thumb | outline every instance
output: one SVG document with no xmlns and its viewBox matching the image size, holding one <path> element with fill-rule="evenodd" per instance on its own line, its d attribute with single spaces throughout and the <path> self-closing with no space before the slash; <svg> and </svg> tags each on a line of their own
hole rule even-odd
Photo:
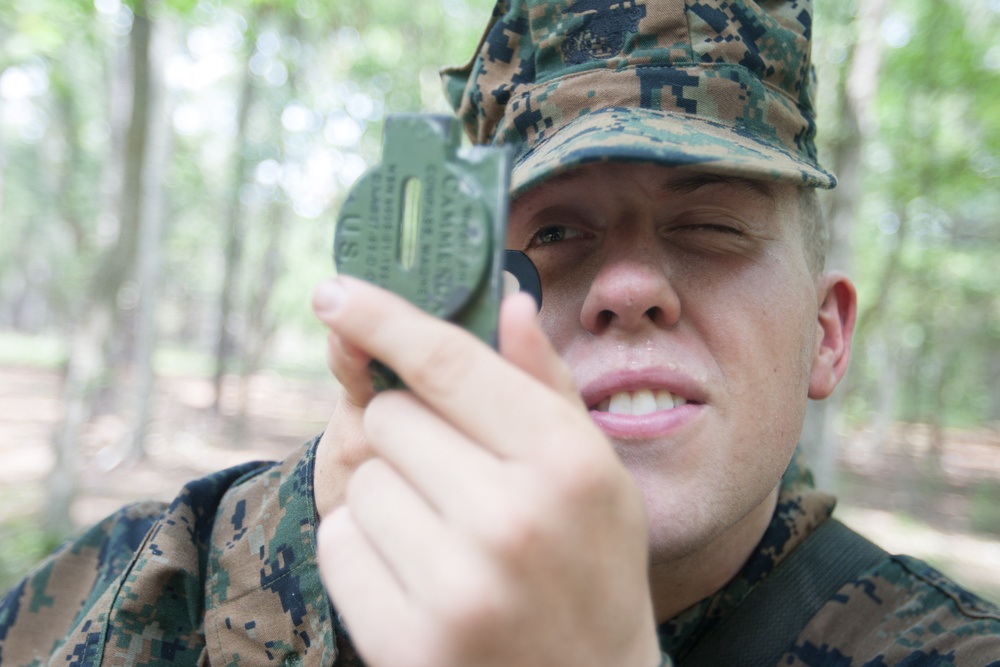
<svg viewBox="0 0 1000 667">
<path fill-rule="evenodd" d="M 501 304 L 499 327 L 499 352 L 505 359 L 563 396 L 577 403 L 581 401 L 571 371 L 555 350 L 537 322 L 537 308 L 531 296 L 525 293 L 515 293 L 505 298 Z"/>
</svg>

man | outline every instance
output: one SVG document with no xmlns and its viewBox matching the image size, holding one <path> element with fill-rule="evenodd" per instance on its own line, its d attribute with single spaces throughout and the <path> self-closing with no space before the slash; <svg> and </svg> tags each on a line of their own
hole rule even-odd
<svg viewBox="0 0 1000 667">
<path fill-rule="evenodd" d="M 911 558 L 889 557 L 829 519 L 833 498 L 811 490 L 794 454 L 807 398 L 828 397 L 846 371 L 856 303 L 849 279 L 822 269 L 822 233 L 812 188 L 834 185 L 815 159 L 808 48 L 811 25 L 809 2 L 542 0 L 519 4 L 499 3 L 474 63 L 447 73 L 449 90 L 471 137 L 517 149 L 508 244 L 527 253 L 540 272 L 544 304 L 539 313 L 529 297 L 515 294 L 502 304 L 498 354 L 457 329 L 372 286 L 342 276 L 317 287 L 313 309 L 329 329 L 330 366 L 345 389 L 323 438 L 283 464 L 249 464 L 188 485 L 170 507 L 129 507 L 73 544 L 12 592 L 0 612 L 0 658 L 5 665 L 49 661 L 55 664 L 368 664 L 373 666 L 610 665 L 988 665 L 1000 660 L 1000 612 Z M 412 390 L 372 394 L 369 360 L 385 362 Z"/>
</svg>

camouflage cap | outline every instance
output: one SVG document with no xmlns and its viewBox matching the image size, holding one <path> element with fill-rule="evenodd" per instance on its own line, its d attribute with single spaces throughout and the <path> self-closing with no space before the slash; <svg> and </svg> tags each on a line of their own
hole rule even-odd
<svg viewBox="0 0 1000 667">
<path fill-rule="evenodd" d="M 552 176 L 585 163 L 605 160 L 648 161 L 668 166 L 695 166 L 702 171 L 750 178 L 783 180 L 814 187 L 833 188 L 836 179 L 818 164 L 814 140 L 816 130 L 812 97 L 814 80 L 810 57 L 812 0 L 499 0 L 474 58 L 467 65 L 441 71 L 447 95 L 473 142 L 512 145 L 516 153 L 512 189 L 516 195 Z"/>
</svg>

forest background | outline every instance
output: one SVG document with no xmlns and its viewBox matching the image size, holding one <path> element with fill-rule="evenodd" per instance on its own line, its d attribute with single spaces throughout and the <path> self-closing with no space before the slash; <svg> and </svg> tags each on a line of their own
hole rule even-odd
<svg viewBox="0 0 1000 667">
<path fill-rule="evenodd" d="M 468 60 L 493 5 L 489 0 L 128 0 L 11 0 L 0 3 L 0 590 L 67 535 L 132 497 L 171 497 L 186 479 L 247 458 L 281 456 L 323 427 L 335 389 L 324 364 L 324 333 L 312 318 L 307 303 L 313 284 L 331 271 L 332 222 L 349 186 L 379 158 L 382 120 L 395 111 L 447 111 L 436 69 Z M 922 556 L 1000 600 L 1000 117 L 1000 0 L 816 0 L 814 63 L 819 73 L 820 157 L 840 177 L 840 186 L 822 197 L 834 231 L 830 265 L 853 274 L 860 287 L 860 317 L 851 372 L 833 400 L 811 405 L 803 447 L 822 486 L 838 490 L 844 519 L 889 547 Z"/>
</svg>

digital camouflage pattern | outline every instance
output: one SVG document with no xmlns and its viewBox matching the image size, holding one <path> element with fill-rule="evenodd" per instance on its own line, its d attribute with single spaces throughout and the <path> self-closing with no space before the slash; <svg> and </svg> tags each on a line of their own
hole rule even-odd
<svg viewBox="0 0 1000 667">
<path fill-rule="evenodd" d="M 667 166 L 696 166 L 702 171 L 757 178 L 773 178 L 816 187 L 833 187 L 835 179 L 818 164 L 815 146 L 814 80 L 811 62 L 812 0 L 683 0 L 499 0 L 474 59 L 464 67 L 442 70 L 446 92 L 473 142 L 513 145 L 517 154 L 512 190 L 517 194 L 556 174 L 588 162 L 604 160 L 652 161 Z"/>
<path fill-rule="evenodd" d="M 315 440 L 281 464 L 249 463 L 190 483 L 171 504 L 145 503 L 124 508 L 54 554 L 0 602 L 0 663 L 6 667 L 40 665 L 164 667 L 182 665 L 282 665 L 362 667 L 322 587 L 315 559 L 316 516 L 311 483 Z M 779 664 L 801 667 L 918 666 L 1000 667 L 1000 610 L 964 591 L 925 564 L 910 558 L 894 556 L 845 586 L 809 622 Z M 785 477 L 774 517 L 758 548 L 732 583 L 659 628 L 662 649 L 683 666 L 686 653 L 748 595 L 833 510 L 833 497 L 810 490 L 808 474 L 795 459 Z"/>
<path fill-rule="evenodd" d="M 922 561 L 905 556 L 889 556 L 882 562 L 839 589 L 806 625 L 777 665 L 800 667 L 1000 667 L 1000 608 L 967 592 Z M 661 646 L 683 667 L 685 655 L 739 605 L 764 578 L 833 513 L 835 497 L 814 489 L 811 475 L 797 452 L 784 476 L 774 516 L 759 545 L 738 574 L 727 586 L 659 627 Z"/>
<path fill-rule="evenodd" d="M 341 626 L 335 622 L 316 567 L 311 444 L 281 464 L 248 463 L 188 484 L 171 504 L 145 503 L 123 509 L 57 552 L 9 593 L 0 605 L 0 665 L 129 665 L 149 667 L 172 665 L 360 665 L 349 644 L 338 658 L 337 643 L 346 643 Z"/>
<path fill-rule="evenodd" d="M 446 71 L 445 82 L 467 131 L 477 142 L 511 144 L 518 152 L 513 188 L 517 193 L 563 170 L 595 160 L 642 160 L 724 174 L 777 179 L 830 188 L 835 180 L 816 163 L 809 54 L 811 7 L 809 0 L 577 0 L 569 2 L 500 0 L 476 59 L 464 68 Z M 188 484 L 171 504 L 147 503 L 126 507 L 59 550 L 0 601 L 0 662 L 5 667 L 40 665 L 164 667 L 182 665 L 286 665 L 356 667 L 362 665 L 323 588 L 316 562 L 316 513 L 311 482 L 316 440 L 281 463 L 248 463 Z M 918 560 L 893 555 L 840 588 L 805 626 L 778 664 L 802 667 L 1000 666 L 1000 609 L 973 596 Z M 658 628 L 662 649 L 678 663 L 833 512 L 833 497 L 814 491 L 796 457 L 785 476 L 772 522 L 742 570 L 728 585 Z"/>
</svg>

